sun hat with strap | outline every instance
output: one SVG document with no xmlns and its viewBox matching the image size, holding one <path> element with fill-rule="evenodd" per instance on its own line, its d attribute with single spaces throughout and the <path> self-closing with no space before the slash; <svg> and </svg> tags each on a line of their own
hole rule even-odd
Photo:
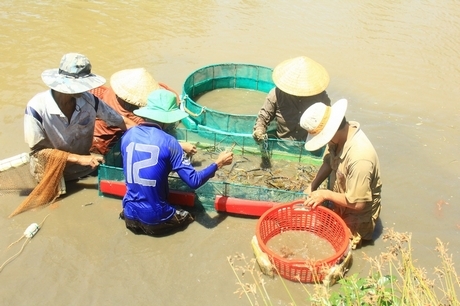
<svg viewBox="0 0 460 306">
<path fill-rule="evenodd" d="M 305 145 L 305 149 L 309 151 L 316 151 L 325 145 L 333 138 L 339 127 L 345 115 L 347 107 L 347 99 L 340 99 L 330 107 L 321 102 L 318 102 L 309 107 L 302 115 L 300 121 L 300 126 L 306 130 L 307 130 L 308 134 Z"/>
<path fill-rule="evenodd" d="M 67 94 L 75 94 L 85 92 L 105 84 L 106 80 L 101 76 L 91 73 L 91 64 L 88 58 L 82 54 L 74 53 L 68 53 L 62 57 L 59 68 L 45 70 L 41 75 L 43 81 L 47 86 L 56 91 Z"/>
</svg>

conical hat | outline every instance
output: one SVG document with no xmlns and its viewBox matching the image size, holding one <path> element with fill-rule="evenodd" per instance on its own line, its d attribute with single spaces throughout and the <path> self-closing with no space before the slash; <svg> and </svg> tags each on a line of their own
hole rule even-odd
<svg viewBox="0 0 460 306">
<path fill-rule="evenodd" d="M 302 56 L 286 60 L 277 65 L 273 71 L 272 77 L 276 86 L 284 92 L 296 96 L 312 96 L 323 92 L 327 87 L 329 83 L 329 76 L 325 68 L 315 61 L 305 56 Z"/>
<path fill-rule="evenodd" d="M 129 69 L 118 71 L 111 76 L 110 83 L 113 90 L 118 97 L 131 104 L 141 107 L 146 106 L 148 95 L 153 91 L 160 88 L 158 82 L 154 80 L 150 73 L 149 73 L 143 68 L 136 68 L 134 69 Z"/>
</svg>

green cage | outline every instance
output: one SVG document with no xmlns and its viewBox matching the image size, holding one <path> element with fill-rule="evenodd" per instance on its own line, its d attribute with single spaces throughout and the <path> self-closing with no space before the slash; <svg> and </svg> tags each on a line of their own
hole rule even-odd
<svg viewBox="0 0 460 306">
<path fill-rule="evenodd" d="M 212 65 L 206 66 L 195 71 L 187 77 L 183 85 L 182 102 L 181 106 L 191 115 L 188 118 L 181 120 L 185 127 L 192 130 L 205 130 L 213 132 L 228 134 L 238 134 L 247 135 L 252 134 L 252 130 L 257 117 L 257 114 L 246 115 L 226 113 L 205 107 L 196 102 L 196 98 L 210 91 L 225 88 L 235 88 L 253 90 L 267 93 L 275 86 L 272 80 L 272 69 L 267 67 L 249 64 L 226 63 Z M 268 130 L 274 130 L 277 126 L 273 123 L 269 126 Z M 262 106 L 263 101 L 254 101 Z"/>
<path fill-rule="evenodd" d="M 175 135 L 178 140 L 195 144 L 199 151 L 214 148 L 223 150 L 231 148 L 236 156 L 266 156 L 270 159 L 288 161 L 302 165 L 317 167 L 321 164 L 322 150 L 313 153 L 306 151 L 302 142 L 285 141 L 276 139 L 269 139 L 263 148 L 253 140 L 252 136 L 247 136 L 231 134 L 225 134 L 202 130 L 198 131 L 184 128 L 177 128 Z M 190 192 L 196 194 L 194 206 L 199 209 L 203 209 L 207 211 L 215 211 L 215 204 L 216 196 L 223 196 L 255 201 L 284 203 L 305 197 L 303 190 L 293 191 L 220 181 L 210 180 L 198 189 L 194 190 L 190 188 L 179 178 L 173 172 L 169 178 L 170 190 Z M 111 181 L 124 182 L 124 177 L 119 143 L 117 143 L 105 157 L 105 164 L 100 165 L 98 175 L 98 181 Z M 104 194 L 99 187 L 100 196 Z"/>
</svg>

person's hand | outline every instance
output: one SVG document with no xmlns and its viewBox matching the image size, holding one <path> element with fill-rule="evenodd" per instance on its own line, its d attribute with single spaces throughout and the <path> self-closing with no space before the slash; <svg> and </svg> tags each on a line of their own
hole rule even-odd
<svg viewBox="0 0 460 306">
<path fill-rule="evenodd" d="M 268 139 L 268 137 L 265 130 L 261 128 L 256 128 L 253 132 L 252 137 L 253 135 L 254 140 L 256 140 L 258 142 Z"/>
<path fill-rule="evenodd" d="M 312 208 L 313 209 L 327 200 L 325 197 L 325 191 L 323 190 L 318 190 L 313 192 L 312 192 L 305 201 L 304 204 L 307 206 Z"/>
<path fill-rule="evenodd" d="M 221 166 L 230 165 L 233 161 L 233 152 L 229 152 L 225 151 L 220 153 L 215 162 L 220 170 Z"/>
<path fill-rule="evenodd" d="M 311 188 L 311 184 L 308 184 L 307 188 L 302 192 L 305 194 L 310 195 L 312 192 Z"/>
<path fill-rule="evenodd" d="M 197 153 L 197 149 L 196 146 L 190 143 L 186 142 L 182 143 L 180 143 L 181 146 L 184 151 L 187 155 L 193 155 Z"/>
<path fill-rule="evenodd" d="M 91 166 L 91 168 L 95 168 L 100 165 L 98 164 L 104 163 L 104 159 L 103 156 L 95 155 L 80 155 L 78 159 L 78 164 L 82 165 L 83 166 Z"/>
</svg>

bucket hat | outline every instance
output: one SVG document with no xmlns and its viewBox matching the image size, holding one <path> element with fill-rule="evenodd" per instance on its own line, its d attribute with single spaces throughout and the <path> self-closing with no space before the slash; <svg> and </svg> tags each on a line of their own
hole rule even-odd
<svg viewBox="0 0 460 306">
<path fill-rule="evenodd" d="M 152 92 L 148 97 L 146 106 L 145 106 L 133 111 L 135 115 L 152 120 L 163 123 L 173 123 L 181 120 L 187 117 L 188 115 L 185 111 L 181 110 L 177 105 L 176 101 L 177 99 L 175 94 L 168 90 L 160 88 Z"/>
<path fill-rule="evenodd" d="M 282 62 L 275 67 L 272 74 L 272 78 L 276 86 L 284 92 L 296 96 L 312 96 L 323 92 L 328 86 L 330 78 L 325 68 L 315 61 L 305 56 L 301 56 L 295 58 L 289 59 Z"/>
<path fill-rule="evenodd" d="M 56 91 L 67 94 L 75 94 L 85 92 L 100 86 L 106 82 L 105 78 L 95 74 L 91 73 L 91 64 L 88 58 L 82 54 L 74 53 L 68 53 L 62 57 L 59 68 L 45 70 L 41 75 L 43 81 L 47 86 Z"/>
<path fill-rule="evenodd" d="M 306 130 L 307 130 L 308 134 L 305 145 L 305 149 L 309 151 L 314 151 L 319 149 L 328 143 L 333 138 L 339 127 L 345 115 L 347 107 L 347 99 L 340 99 L 330 107 L 321 102 L 318 102 L 309 107 L 302 115 L 300 121 L 300 126 Z"/>
<path fill-rule="evenodd" d="M 144 68 L 136 68 L 134 69 L 128 69 L 119 71 L 113 74 L 110 79 L 110 84 L 116 95 L 128 103 L 137 106 L 142 107 L 146 105 L 148 95 L 153 91 L 160 88 L 159 82 L 155 81 L 151 74 L 147 72 Z"/>
</svg>

